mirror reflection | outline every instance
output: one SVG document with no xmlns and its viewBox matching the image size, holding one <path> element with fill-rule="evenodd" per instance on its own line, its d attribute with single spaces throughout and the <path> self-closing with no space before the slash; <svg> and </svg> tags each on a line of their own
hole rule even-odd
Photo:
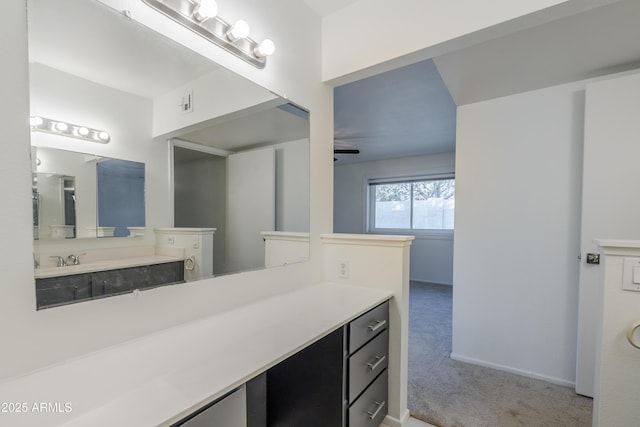
<svg viewBox="0 0 640 427">
<path fill-rule="evenodd" d="M 130 161 L 43 147 L 33 147 L 31 156 L 35 156 L 32 191 L 34 223 L 34 239 L 66 239 L 88 237 L 124 237 L 132 235 L 131 230 L 145 225 L 144 182 L 144 163 Z"/>
<path fill-rule="evenodd" d="M 184 262 L 185 280 L 308 260 L 309 202 L 309 123 L 308 112 L 142 25 L 117 8 L 125 3 L 113 0 L 28 0 L 31 115 L 108 132 L 108 143 L 84 140 L 62 132 L 32 132 L 33 162 L 42 162 L 34 168 L 33 198 L 36 278 L 65 275 L 72 270 L 59 261 L 74 254 L 73 272 L 107 260 L 114 266 L 127 257 L 127 265 L 134 265 L 132 258 L 166 257 Z M 43 157 L 71 152 L 81 157 L 83 167 L 93 165 L 90 173 L 79 168 L 48 167 Z M 111 235 L 115 237 L 142 236 L 138 239 L 78 239 Z"/>
<path fill-rule="evenodd" d="M 177 227 L 215 227 L 213 274 L 219 274 L 265 267 L 266 247 L 275 244 L 274 239 L 290 238 L 290 245 L 298 245 L 300 234 L 309 231 L 308 113 L 289 103 L 244 115 L 201 130 L 185 133 L 172 140 L 174 164 L 174 220 Z M 309 253 L 304 251 L 297 257 L 287 256 L 286 263 L 305 260 Z M 205 147 L 216 147 L 212 151 Z"/>
</svg>

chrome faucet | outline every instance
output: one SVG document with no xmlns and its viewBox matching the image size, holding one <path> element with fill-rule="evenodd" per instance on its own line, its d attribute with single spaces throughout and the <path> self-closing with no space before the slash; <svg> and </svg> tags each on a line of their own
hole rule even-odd
<svg viewBox="0 0 640 427">
<path fill-rule="evenodd" d="M 83 253 L 80 253 L 82 254 L 72 254 L 68 255 L 66 264 L 64 265 L 79 265 L 80 263 L 80 256 L 85 255 L 87 254 Z"/>
<path fill-rule="evenodd" d="M 67 265 L 63 257 L 59 256 L 50 256 L 50 258 L 52 258 L 56 259 L 56 263 L 57 267 L 63 267 Z"/>
</svg>

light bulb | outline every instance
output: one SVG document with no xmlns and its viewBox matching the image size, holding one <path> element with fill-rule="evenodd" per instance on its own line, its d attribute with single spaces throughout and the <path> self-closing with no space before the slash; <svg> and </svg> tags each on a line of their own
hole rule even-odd
<svg viewBox="0 0 640 427">
<path fill-rule="evenodd" d="M 68 130 L 68 126 L 66 123 L 62 122 L 57 122 L 54 127 L 56 128 L 54 129 L 60 132 L 64 132 Z"/>
<path fill-rule="evenodd" d="M 34 116 L 30 118 L 30 125 L 34 127 L 36 127 L 41 126 L 44 122 L 42 118 L 38 116 Z"/>
<path fill-rule="evenodd" d="M 237 20 L 230 30 L 228 30 L 226 34 L 227 38 L 231 41 L 235 41 L 244 38 L 248 37 L 250 32 L 250 28 L 247 22 L 243 20 Z"/>
<path fill-rule="evenodd" d="M 98 133 L 98 138 L 103 141 L 109 141 L 110 137 L 110 136 L 107 132 L 103 131 L 102 131 Z"/>
<path fill-rule="evenodd" d="M 275 45 L 273 41 L 269 39 L 264 39 L 254 50 L 254 55 L 260 58 L 262 58 L 271 55 L 275 52 Z"/>
<path fill-rule="evenodd" d="M 207 19 L 212 18 L 216 16 L 218 12 L 218 8 L 217 3 L 213 0 L 200 0 L 199 5 L 194 9 L 193 16 L 197 21 L 201 22 Z"/>
<path fill-rule="evenodd" d="M 81 127 L 77 128 L 77 133 L 81 136 L 87 136 L 89 133 L 89 129 L 85 127 Z"/>
</svg>

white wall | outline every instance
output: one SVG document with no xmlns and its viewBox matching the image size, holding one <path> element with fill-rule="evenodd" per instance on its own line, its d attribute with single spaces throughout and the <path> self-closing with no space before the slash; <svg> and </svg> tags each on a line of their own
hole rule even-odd
<svg viewBox="0 0 640 427">
<path fill-rule="evenodd" d="M 275 145 L 276 163 L 276 231 L 303 232 L 309 232 L 309 205 L 310 201 L 309 186 L 309 139 L 287 142 Z"/>
<path fill-rule="evenodd" d="M 366 233 L 367 197 L 367 184 L 369 179 L 450 173 L 455 172 L 455 152 L 387 160 L 339 165 L 334 166 L 334 233 Z M 453 236 L 417 236 L 411 247 L 411 256 L 410 279 L 414 280 L 451 285 L 453 281 Z"/>
<path fill-rule="evenodd" d="M 454 241 L 454 258 L 453 357 L 460 359 L 522 373 L 569 385 L 573 383 L 575 376 L 579 251 L 581 174 L 584 98 L 584 82 L 579 82 L 463 106 L 458 109 L 456 165 L 456 231 Z"/>
<path fill-rule="evenodd" d="M 242 110 L 277 98 L 277 96 L 262 87 L 252 84 L 245 79 L 225 69 L 218 69 L 156 98 L 153 101 L 153 136 L 170 135 L 175 131 L 194 125 L 205 126 L 206 121 Z M 180 102 L 183 96 L 190 92 L 192 96 L 192 105 L 193 111 L 189 113 L 183 113 L 180 108 Z"/>
</svg>

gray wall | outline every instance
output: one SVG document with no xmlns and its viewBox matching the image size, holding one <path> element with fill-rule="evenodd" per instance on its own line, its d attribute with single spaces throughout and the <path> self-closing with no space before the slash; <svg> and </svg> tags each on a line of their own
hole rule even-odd
<svg viewBox="0 0 640 427">
<path fill-rule="evenodd" d="M 174 226 L 179 227 L 213 227 L 217 229 L 214 235 L 214 248 L 213 265 L 214 275 L 223 272 L 226 264 L 225 254 L 226 218 L 226 158 L 211 155 L 201 159 L 175 165 L 174 174 Z"/>
<path fill-rule="evenodd" d="M 334 233 L 366 233 L 367 197 L 367 181 L 372 178 L 380 178 L 453 173 L 455 169 L 455 152 L 445 153 L 379 161 L 339 165 L 334 166 Z M 421 236 L 416 238 L 411 247 L 410 279 L 427 282 L 452 285 L 453 281 L 453 236 Z"/>
</svg>

